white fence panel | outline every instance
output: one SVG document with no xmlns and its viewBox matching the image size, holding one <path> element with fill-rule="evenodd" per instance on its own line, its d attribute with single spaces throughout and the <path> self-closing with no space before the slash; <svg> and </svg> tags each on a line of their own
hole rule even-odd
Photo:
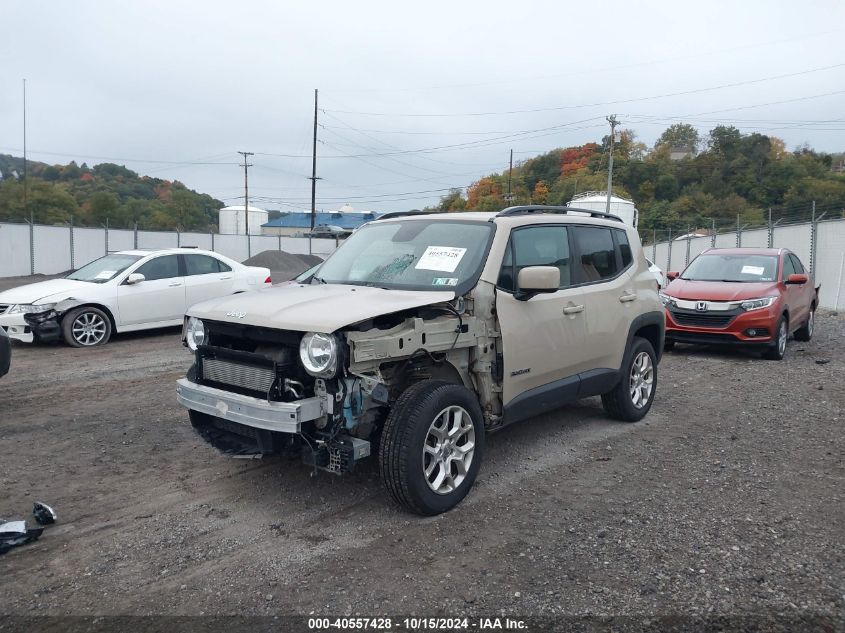
<svg viewBox="0 0 845 633">
<path fill-rule="evenodd" d="M 113 252 L 117 251 L 130 250 L 134 249 L 134 231 L 128 230 L 119 230 L 111 229 L 109 232 L 109 251 Z"/>
<path fill-rule="evenodd" d="M 69 234 L 69 228 L 65 227 L 41 226 L 35 226 L 34 240 L 35 244 L 35 272 L 46 274 L 55 274 L 71 270 L 71 264 Z"/>
<path fill-rule="evenodd" d="M 215 251 L 239 262 L 242 262 L 248 258 L 247 247 L 245 236 L 237 235 L 217 235 L 215 238 Z"/>
<path fill-rule="evenodd" d="M 664 242 L 665 243 L 660 243 L 653 247 L 649 256 L 656 265 L 666 272 L 669 270 L 667 269 L 668 263 L 668 254 L 669 248 L 668 243 Z"/>
<path fill-rule="evenodd" d="M 736 234 L 732 232 L 733 233 L 724 233 L 716 235 L 715 248 L 736 248 Z"/>
<path fill-rule="evenodd" d="M 73 267 L 77 269 L 105 255 L 105 235 L 104 230 L 100 229 L 86 228 L 74 228 L 74 254 Z"/>
<path fill-rule="evenodd" d="M 815 280 L 817 284 L 821 283 L 820 296 L 820 304 L 824 307 L 838 310 L 845 309 L 845 219 L 841 220 L 823 221 L 818 223 Z M 803 260 L 808 265 L 808 260 Z"/>
<path fill-rule="evenodd" d="M 686 240 L 676 240 L 672 242 L 672 248 L 670 265 L 668 270 L 675 271 L 681 271 L 685 268 L 686 246 Z"/>
<path fill-rule="evenodd" d="M 173 248 L 177 247 L 178 243 L 176 232 L 166 232 L 138 231 L 138 247 L 144 249 L 152 249 Z"/>
<path fill-rule="evenodd" d="M 317 255 L 325 259 L 329 255 L 340 245 L 333 239 L 328 239 L 320 238 L 312 240 L 312 254 Z M 307 238 L 302 240 L 307 243 Z"/>
<path fill-rule="evenodd" d="M 181 246 L 188 246 L 206 250 L 212 250 L 212 241 L 211 234 L 207 233 L 181 233 L 180 238 L 180 242 Z"/>
<path fill-rule="evenodd" d="M 810 267 L 810 244 L 811 226 L 808 224 L 775 227 L 773 234 L 773 248 L 787 248 L 796 254 L 806 267 Z"/>
<path fill-rule="evenodd" d="M 742 247 L 768 248 L 768 228 L 763 228 L 761 229 L 756 229 L 743 231 L 741 235 Z"/>
<path fill-rule="evenodd" d="M 29 226 L 25 224 L 5 224 L 0 224 L 0 277 L 23 276 L 31 274 L 30 249 L 30 241 Z"/>
<path fill-rule="evenodd" d="M 279 250 L 279 241 L 277 237 L 271 236 L 250 236 L 250 251 L 253 256 L 264 251 L 271 250 Z"/>
</svg>

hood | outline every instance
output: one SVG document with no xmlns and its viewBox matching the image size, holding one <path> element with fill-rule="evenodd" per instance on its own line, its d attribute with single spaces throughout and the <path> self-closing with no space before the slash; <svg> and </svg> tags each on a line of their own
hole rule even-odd
<svg viewBox="0 0 845 633">
<path fill-rule="evenodd" d="M 664 289 L 664 293 L 675 298 L 689 300 L 722 301 L 738 301 L 768 296 L 776 296 L 780 294 L 777 282 L 732 282 L 710 281 L 694 281 L 677 278 Z"/>
<path fill-rule="evenodd" d="M 345 326 L 378 316 L 450 300 L 456 295 L 450 291 L 410 291 L 335 284 L 293 285 L 265 289 L 202 302 L 191 307 L 186 314 L 198 318 L 289 330 L 331 333 Z M 228 313 L 243 314 L 243 317 L 227 316 Z"/>
<path fill-rule="evenodd" d="M 61 278 L 20 286 L 0 293 L 0 303 L 7 304 L 31 304 L 36 302 L 49 303 L 62 300 L 90 290 L 92 283 Z"/>
</svg>

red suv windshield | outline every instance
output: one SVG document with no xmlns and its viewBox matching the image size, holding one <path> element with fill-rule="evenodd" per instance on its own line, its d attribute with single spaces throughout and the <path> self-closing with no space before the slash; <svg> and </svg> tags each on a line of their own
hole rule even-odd
<svg viewBox="0 0 845 633">
<path fill-rule="evenodd" d="M 776 280 L 778 259 L 776 256 L 758 255 L 703 254 L 694 260 L 681 275 L 681 279 L 696 281 L 753 282 L 770 282 Z"/>
</svg>

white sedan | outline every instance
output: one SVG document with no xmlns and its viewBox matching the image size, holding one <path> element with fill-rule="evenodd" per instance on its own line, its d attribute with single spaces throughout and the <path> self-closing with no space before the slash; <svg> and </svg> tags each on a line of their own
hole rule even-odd
<svg viewBox="0 0 845 633">
<path fill-rule="evenodd" d="M 648 258 L 645 259 L 649 267 L 649 272 L 655 277 L 658 286 L 658 290 L 660 290 L 664 287 L 666 283 L 664 274 L 662 270 Z"/>
<path fill-rule="evenodd" d="M 271 286 L 270 269 L 246 266 L 213 252 L 189 248 L 154 250 L 132 250 L 113 253 L 92 262 L 62 278 L 22 286 L 0 293 L 0 325 L 10 337 L 24 342 L 64 340 L 73 347 L 90 347 L 106 343 L 114 331 L 118 333 L 181 325 L 186 310 L 194 304 L 208 299 Z"/>
</svg>

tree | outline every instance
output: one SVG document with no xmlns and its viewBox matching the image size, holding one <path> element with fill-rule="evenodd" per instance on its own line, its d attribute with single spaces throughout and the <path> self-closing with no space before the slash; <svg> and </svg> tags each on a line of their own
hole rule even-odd
<svg viewBox="0 0 845 633">
<path fill-rule="evenodd" d="M 677 123 L 672 125 L 663 132 L 655 144 L 655 147 L 665 146 L 669 148 L 682 148 L 687 149 L 694 153 L 696 152 L 700 143 L 699 133 L 692 125 L 683 123 Z"/>
<path fill-rule="evenodd" d="M 532 196 L 532 203 L 537 204 L 546 204 L 549 194 L 549 189 L 545 182 L 546 181 L 541 180 L 536 183 Z"/>
<path fill-rule="evenodd" d="M 709 148 L 714 152 L 728 158 L 733 158 L 737 153 L 742 136 L 741 132 L 736 128 L 732 126 L 718 126 L 710 131 L 708 143 Z"/>
</svg>

